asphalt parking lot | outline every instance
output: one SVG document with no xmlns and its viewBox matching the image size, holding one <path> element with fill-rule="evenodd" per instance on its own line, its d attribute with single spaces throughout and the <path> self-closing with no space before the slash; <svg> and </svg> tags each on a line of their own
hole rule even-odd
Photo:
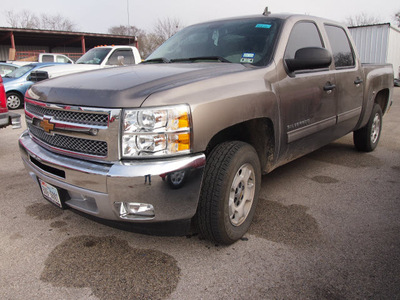
<svg viewBox="0 0 400 300">
<path fill-rule="evenodd" d="M 0 186 L 0 299 L 268 299 L 400 299 L 400 88 L 395 88 L 392 110 L 384 117 L 382 136 L 378 147 L 373 153 L 359 153 L 354 149 L 351 134 L 323 148 L 284 166 L 263 177 L 261 196 L 255 220 L 245 238 L 228 247 L 217 246 L 196 236 L 178 237 L 160 237 L 128 232 L 97 223 L 70 210 L 63 211 L 44 200 L 37 185 L 27 174 L 19 156 L 17 140 L 23 129 L 14 130 L 7 128 L 0 131 Z"/>
</svg>

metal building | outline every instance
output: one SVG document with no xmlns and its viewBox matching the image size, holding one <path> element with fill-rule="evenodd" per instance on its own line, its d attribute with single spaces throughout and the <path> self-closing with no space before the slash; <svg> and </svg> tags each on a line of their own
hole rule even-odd
<svg viewBox="0 0 400 300">
<path fill-rule="evenodd" d="M 390 25 L 390 23 L 386 23 L 382 24 L 349 27 L 350 31 L 359 53 L 362 63 L 378 63 L 380 64 L 389 63 L 393 64 L 394 74 L 395 78 L 400 78 L 400 30 Z"/>
</svg>

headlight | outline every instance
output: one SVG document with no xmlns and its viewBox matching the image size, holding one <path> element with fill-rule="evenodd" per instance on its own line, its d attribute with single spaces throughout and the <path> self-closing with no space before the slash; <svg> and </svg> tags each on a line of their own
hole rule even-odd
<svg viewBox="0 0 400 300">
<path fill-rule="evenodd" d="M 176 155 L 190 152 L 191 129 L 190 120 L 190 109 L 188 105 L 179 105 L 177 106 L 124 110 L 123 119 L 122 148 L 122 157 L 129 158 L 143 156 Z"/>
</svg>

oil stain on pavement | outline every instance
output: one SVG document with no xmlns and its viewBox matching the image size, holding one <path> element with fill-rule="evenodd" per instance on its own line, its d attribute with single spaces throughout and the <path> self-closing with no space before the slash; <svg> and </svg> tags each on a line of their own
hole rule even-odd
<svg viewBox="0 0 400 300">
<path fill-rule="evenodd" d="M 400 171 L 400 166 L 392 166 L 391 168 L 396 171 Z"/>
<path fill-rule="evenodd" d="M 52 222 L 50 225 L 51 228 L 61 228 L 67 226 L 67 223 L 63 221 L 54 221 L 56 222 Z"/>
<path fill-rule="evenodd" d="M 63 214 L 63 210 L 60 209 L 54 205 L 50 203 L 46 204 L 42 203 L 35 203 L 31 205 L 29 205 L 26 209 L 26 214 L 35 218 L 35 219 L 42 220 L 51 220 L 56 218 Z"/>
<path fill-rule="evenodd" d="M 41 275 L 41 280 L 60 287 L 82 288 L 87 287 L 91 288 L 94 295 L 101 299 L 161 299 L 169 296 L 175 289 L 179 281 L 180 271 L 176 261 L 172 256 L 156 250 L 137 249 L 130 247 L 127 241 L 112 237 L 79 236 L 70 238 L 59 245 L 51 252 L 45 263 L 45 267 Z"/>
<path fill-rule="evenodd" d="M 314 181 L 318 183 L 327 184 L 331 183 L 335 183 L 339 182 L 338 180 L 329 176 L 315 176 L 312 178 L 310 178 Z"/>
<path fill-rule="evenodd" d="M 254 219 L 249 231 L 249 233 L 271 241 L 297 247 L 308 247 L 316 245 L 321 239 L 320 232 L 316 220 L 307 213 L 307 207 L 300 205 L 295 205 L 285 206 L 279 203 L 260 198 L 259 201 Z"/>
</svg>

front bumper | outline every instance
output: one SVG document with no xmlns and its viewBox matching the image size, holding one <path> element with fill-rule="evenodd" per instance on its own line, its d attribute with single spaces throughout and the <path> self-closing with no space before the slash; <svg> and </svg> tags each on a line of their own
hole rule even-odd
<svg viewBox="0 0 400 300">
<path fill-rule="evenodd" d="M 117 221 L 137 222 L 141 223 L 146 222 L 152 223 L 185 220 L 192 218 L 196 212 L 205 160 L 205 154 L 197 154 L 174 158 L 147 160 L 119 161 L 112 164 L 94 162 L 63 156 L 49 151 L 36 144 L 26 130 L 19 139 L 20 152 L 25 166 L 32 178 L 36 181 L 40 179 L 52 185 L 60 190 L 65 205 L 102 219 Z M 127 214 L 125 203 L 143 204 L 137 213 Z M 146 205 L 153 207 L 153 214 L 148 211 L 142 212 Z M 170 179 L 176 177 L 185 179 L 179 182 Z M 180 177 L 175 174 L 185 175 Z"/>
</svg>

